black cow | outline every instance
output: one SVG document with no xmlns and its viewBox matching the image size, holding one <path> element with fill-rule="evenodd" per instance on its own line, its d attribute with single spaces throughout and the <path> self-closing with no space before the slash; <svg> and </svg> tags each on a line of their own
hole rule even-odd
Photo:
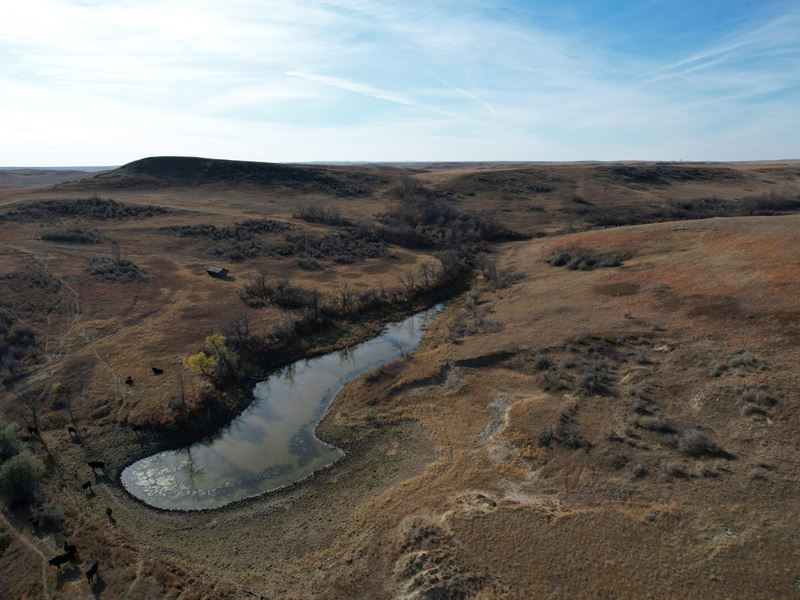
<svg viewBox="0 0 800 600">
<path fill-rule="evenodd" d="M 27 430 L 29 434 L 34 436 L 39 437 L 40 433 L 38 429 L 39 428 L 29 426 L 28 425 Z"/>
<path fill-rule="evenodd" d="M 110 519 L 112 519 L 113 512 L 111 508 L 107 506 L 106 511 L 107 517 Z"/>
<path fill-rule="evenodd" d="M 162 375 L 164 372 L 164 370 L 160 368 L 156 367 L 151 367 L 151 369 L 154 375 Z"/>
<path fill-rule="evenodd" d="M 125 379 L 125 384 L 129 386 L 133 386 L 134 384 L 133 380 L 131 376 L 127 376 L 126 381 Z"/>
<path fill-rule="evenodd" d="M 67 553 L 61 554 L 52 558 L 48 561 L 49 565 L 57 567 L 60 572 L 61 565 L 71 560 L 71 555 Z"/>
<path fill-rule="evenodd" d="M 72 426 L 68 426 L 67 428 L 69 436 L 71 437 L 75 437 L 79 434 L 76 428 Z"/>
<path fill-rule="evenodd" d="M 87 465 L 94 470 L 96 469 L 100 469 L 101 471 L 105 471 L 106 469 L 105 463 L 102 461 L 88 461 Z"/>
<path fill-rule="evenodd" d="M 64 552 L 70 557 L 70 561 L 75 559 L 77 552 L 77 545 L 68 544 L 66 540 L 63 545 Z"/>
<path fill-rule="evenodd" d="M 86 481 L 86 482 L 81 485 L 81 486 L 83 490 L 87 495 L 92 494 L 93 494 L 93 490 L 91 481 Z"/>
<path fill-rule="evenodd" d="M 95 560 L 91 565 L 89 569 L 85 573 L 88 582 L 91 584 L 93 583 L 93 579 L 98 571 L 99 565 L 99 561 Z"/>
</svg>

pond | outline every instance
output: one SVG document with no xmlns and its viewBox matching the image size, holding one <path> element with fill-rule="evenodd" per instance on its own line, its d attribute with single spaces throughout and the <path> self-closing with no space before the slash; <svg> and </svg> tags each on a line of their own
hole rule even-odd
<svg viewBox="0 0 800 600">
<path fill-rule="evenodd" d="M 298 361 L 256 385 L 254 389 L 255 401 L 225 428 L 212 437 L 179 450 L 163 451 L 135 462 L 122 471 L 121 481 L 126 491 L 150 506 L 173 510 L 193 510 L 217 508 L 235 501 L 255 496 L 293 484 L 332 464 L 345 454 L 340 450 L 318 439 L 314 432 L 339 390 L 350 380 L 367 371 L 394 360 L 415 349 L 422 339 L 426 326 L 441 309 L 441 304 L 399 322 L 390 324 L 376 337 L 338 352 Z"/>
</svg>

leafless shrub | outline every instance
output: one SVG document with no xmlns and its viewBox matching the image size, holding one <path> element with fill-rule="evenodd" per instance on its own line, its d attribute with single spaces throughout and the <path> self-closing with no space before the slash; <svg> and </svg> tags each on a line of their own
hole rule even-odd
<svg viewBox="0 0 800 600">
<path fill-rule="evenodd" d="M 752 388 L 744 391 L 742 398 L 744 402 L 769 407 L 776 405 L 778 401 L 775 397 L 770 394 L 767 390 L 758 388 Z"/>
<path fill-rule="evenodd" d="M 319 307 L 319 294 L 317 290 L 305 288 L 292 284 L 286 279 L 280 279 L 272 281 L 268 280 L 265 275 L 261 275 L 253 283 L 247 284 L 240 291 L 240 297 L 248 306 L 257 307 L 273 304 L 286 309 L 295 309 Z"/>
<path fill-rule="evenodd" d="M 167 214 L 168 210 L 160 206 L 144 205 L 128 205 L 114 200 L 101 198 L 95 196 L 84 199 L 70 199 L 48 200 L 26 203 L 18 206 L 0 215 L 0 221 L 38 221 L 57 220 L 61 218 L 82 218 L 100 220 L 119 220 L 131 218 L 141 218 Z"/>
<path fill-rule="evenodd" d="M 97 230 L 85 230 L 77 228 L 71 229 L 49 230 L 40 235 L 42 240 L 64 243 L 91 244 L 99 244 L 103 239 L 102 234 Z"/>
<path fill-rule="evenodd" d="M 601 268 L 609 268 L 621 266 L 628 257 L 625 254 L 605 252 L 588 248 L 584 248 L 577 246 L 573 246 L 553 251 L 546 257 L 545 261 L 553 266 L 559 267 L 564 266 L 572 270 L 581 270 L 586 271 Z"/>
<path fill-rule="evenodd" d="M 102 257 L 91 259 L 87 270 L 93 278 L 101 281 L 126 283 L 145 280 L 145 276 L 143 272 L 136 264 L 131 261 L 126 259 L 116 260 L 112 258 Z"/>
<path fill-rule="evenodd" d="M 581 394 L 588 396 L 606 395 L 610 393 L 608 371 L 608 369 L 605 363 L 599 362 L 592 364 L 587 364 L 583 366 L 578 376 L 576 384 L 576 391 Z"/>
<path fill-rule="evenodd" d="M 585 439 L 574 421 L 573 417 L 567 413 L 561 413 L 554 435 L 555 438 L 569 448 L 573 449 L 577 449 L 590 446 L 589 442 Z"/>
<path fill-rule="evenodd" d="M 28 363 L 38 354 L 41 344 L 40 340 L 35 331 L 27 325 L 16 323 L 13 317 L 8 313 L 0 309 L 0 382 L 8 383 L 15 379 L 25 368 Z"/>
<path fill-rule="evenodd" d="M 669 461 L 664 461 L 659 464 L 663 472 L 672 477 L 679 478 L 685 478 L 686 474 L 681 465 L 675 462 Z"/>
<path fill-rule="evenodd" d="M 540 446 L 545 447 L 549 447 L 552 442 L 554 438 L 554 433 L 551 427 L 547 427 L 539 432 L 537 436 L 537 441 Z"/>
<path fill-rule="evenodd" d="M 640 428 L 659 433 L 671 433 L 675 431 L 675 428 L 666 420 L 660 416 L 656 416 L 644 415 L 646 416 L 637 417 L 634 421 L 635 425 Z"/>
<path fill-rule="evenodd" d="M 307 271 L 318 271 L 323 270 L 323 266 L 317 260 L 310 258 L 302 258 L 297 260 L 295 264 L 301 269 Z"/>
<path fill-rule="evenodd" d="M 715 443 L 711 439 L 706 433 L 699 429 L 691 428 L 682 431 L 678 436 L 677 447 L 680 452 L 688 456 L 695 457 L 729 457 L 728 453 L 726 452 Z"/>
<path fill-rule="evenodd" d="M 336 226 L 352 225 L 347 219 L 343 218 L 339 209 L 335 207 L 327 208 L 321 206 L 309 205 L 304 205 L 297 208 L 292 215 L 295 218 L 314 223 L 318 223 Z"/>
</svg>

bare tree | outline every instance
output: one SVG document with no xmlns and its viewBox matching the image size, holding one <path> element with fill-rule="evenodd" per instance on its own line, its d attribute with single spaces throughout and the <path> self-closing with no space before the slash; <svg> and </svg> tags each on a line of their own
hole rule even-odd
<svg viewBox="0 0 800 600">
<path fill-rule="evenodd" d="M 246 347 L 250 340 L 251 333 L 251 325 L 249 316 L 241 313 L 232 318 L 224 325 L 223 330 L 225 336 L 235 347 L 240 348 Z"/>
<path fill-rule="evenodd" d="M 340 309 L 343 315 L 348 315 L 354 310 L 354 293 L 346 281 L 339 289 L 339 301 Z"/>
<path fill-rule="evenodd" d="M 415 294 L 416 288 L 416 278 L 413 272 L 405 272 L 398 275 L 398 280 L 400 283 L 404 294 L 407 300 L 411 300 Z"/>
<path fill-rule="evenodd" d="M 423 290 L 428 290 L 433 287 L 432 282 L 434 278 L 435 271 L 432 265 L 427 262 L 423 262 L 420 267 L 420 275 L 422 279 Z"/>
<path fill-rule="evenodd" d="M 408 173 L 402 173 L 399 188 L 400 194 L 402 199 L 407 202 L 412 200 L 416 194 L 422 190 L 422 185 L 417 179 Z"/>
</svg>

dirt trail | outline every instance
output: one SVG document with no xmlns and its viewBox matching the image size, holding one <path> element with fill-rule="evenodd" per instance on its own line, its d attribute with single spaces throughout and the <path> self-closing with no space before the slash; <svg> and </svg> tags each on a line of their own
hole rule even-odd
<svg viewBox="0 0 800 600">
<path fill-rule="evenodd" d="M 50 595 L 48 590 L 47 575 L 47 570 L 49 566 L 48 560 L 40 549 L 23 534 L 14 527 L 4 514 L 0 513 L 0 518 L 8 530 L 11 531 L 15 538 L 38 556 L 41 562 L 41 583 L 43 596 L 45 600 L 50 600 Z"/>
</svg>

